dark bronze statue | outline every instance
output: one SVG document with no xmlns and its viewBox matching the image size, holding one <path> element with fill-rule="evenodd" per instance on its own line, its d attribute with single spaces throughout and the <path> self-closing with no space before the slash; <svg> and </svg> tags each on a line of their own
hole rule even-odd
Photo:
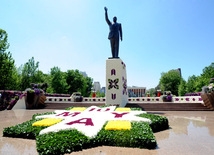
<svg viewBox="0 0 214 155">
<path fill-rule="evenodd" d="M 119 53 L 119 35 L 122 42 L 122 27 L 120 23 L 117 23 L 117 17 L 113 17 L 113 21 L 112 23 L 109 21 L 107 11 L 108 10 L 105 6 L 104 11 L 105 9 L 105 17 L 106 21 L 109 26 L 110 31 L 109 32 L 108 39 L 110 40 L 112 53 L 112 58 L 120 58 L 118 57 Z"/>
</svg>

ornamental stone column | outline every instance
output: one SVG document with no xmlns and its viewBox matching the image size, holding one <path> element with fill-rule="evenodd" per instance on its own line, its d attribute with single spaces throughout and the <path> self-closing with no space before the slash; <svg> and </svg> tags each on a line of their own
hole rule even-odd
<svg viewBox="0 0 214 155">
<path fill-rule="evenodd" d="M 122 107 L 125 107 L 128 101 L 128 96 L 127 81 L 126 70 L 126 66 L 124 62 L 120 59 L 107 59 L 106 62 L 106 105 L 114 105 Z"/>
</svg>

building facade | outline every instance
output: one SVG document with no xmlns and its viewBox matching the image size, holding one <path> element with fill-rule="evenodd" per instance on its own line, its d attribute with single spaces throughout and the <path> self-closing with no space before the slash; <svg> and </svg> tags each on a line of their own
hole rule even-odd
<svg viewBox="0 0 214 155">
<path fill-rule="evenodd" d="M 96 93 L 97 92 L 101 90 L 101 87 L 100 82 L 94 82 L 93 86 L 94 84 L 93 89 Z"/>
<path fill-rule="evenodd" d="M 141 87 L 131 86 L 133 87 L 128 87 L 129 98 L 130 97 L 141 97 L 145 96 L 146 88 L 147 87 Z"/>
</svg>

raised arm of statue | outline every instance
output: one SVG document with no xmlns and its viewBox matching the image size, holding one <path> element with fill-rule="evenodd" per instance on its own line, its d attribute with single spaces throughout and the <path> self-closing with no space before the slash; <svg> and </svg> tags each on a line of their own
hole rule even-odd
<svg viewBox="0 0 214 155">
<path fill-rule="evenodd" d="M 122 37 L 123 39 L 122 34 L 122 25 L 120 25 L 120 30 L 119 28 L 120 34 L 121 41 L 122 41 Z"/>
<path fill-rule="evenodd" d="M 104 6 L 105 14 L 105 18 L 108 25 L 111 25 L 111 23 L 108 18 L 107 10 L 109 10 L 105 7 Z"/>
</svg>

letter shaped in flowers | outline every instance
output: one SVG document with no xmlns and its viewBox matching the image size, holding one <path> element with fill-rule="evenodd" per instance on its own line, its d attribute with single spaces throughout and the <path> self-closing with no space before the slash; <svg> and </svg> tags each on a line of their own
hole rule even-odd
<svg viewBox="0 0 214 155">
<path fill-rule="evenodd" d="M 65 116 L 69 116 L 73 117 L 81 113 L 79 112 L 71 112 L 73 113 L 69 112 L 64 112 L 55 116 L 62 116 L 60 115 L 67 117 Z"/>
<path fill-rule="evenodd" d="M 65 124 L 70 125 L 72 125 L 77 123 L 78 124 L 85 124 L 85 126 L 90 126 L 88 125 L 93 126 L 94 126 L 94 125 L 91 118 L 84 118 L 77 120 L 76 120 Z M 84 120 L 86 119 L 86 121 L 84 122 L 81 121 Z"/>
<path fill-rule="evenodd" d="M 103 108 L 93 108 L 89 110 L 89 112 L 96 111 L 100 112 L 102 109 Z M 106 108 L 105 111 L 101 111 L 103 112 L 112 110 L 110 108 Z"/>
<path fill-rule="evenodd" d="M 116 115 L 115 116 L 114 118 L 120 118 L 124 115 L 129 113 L 128 112 L 119 114 L 115 112 L 113 112 L 111 113 Z"/>
</svg>

